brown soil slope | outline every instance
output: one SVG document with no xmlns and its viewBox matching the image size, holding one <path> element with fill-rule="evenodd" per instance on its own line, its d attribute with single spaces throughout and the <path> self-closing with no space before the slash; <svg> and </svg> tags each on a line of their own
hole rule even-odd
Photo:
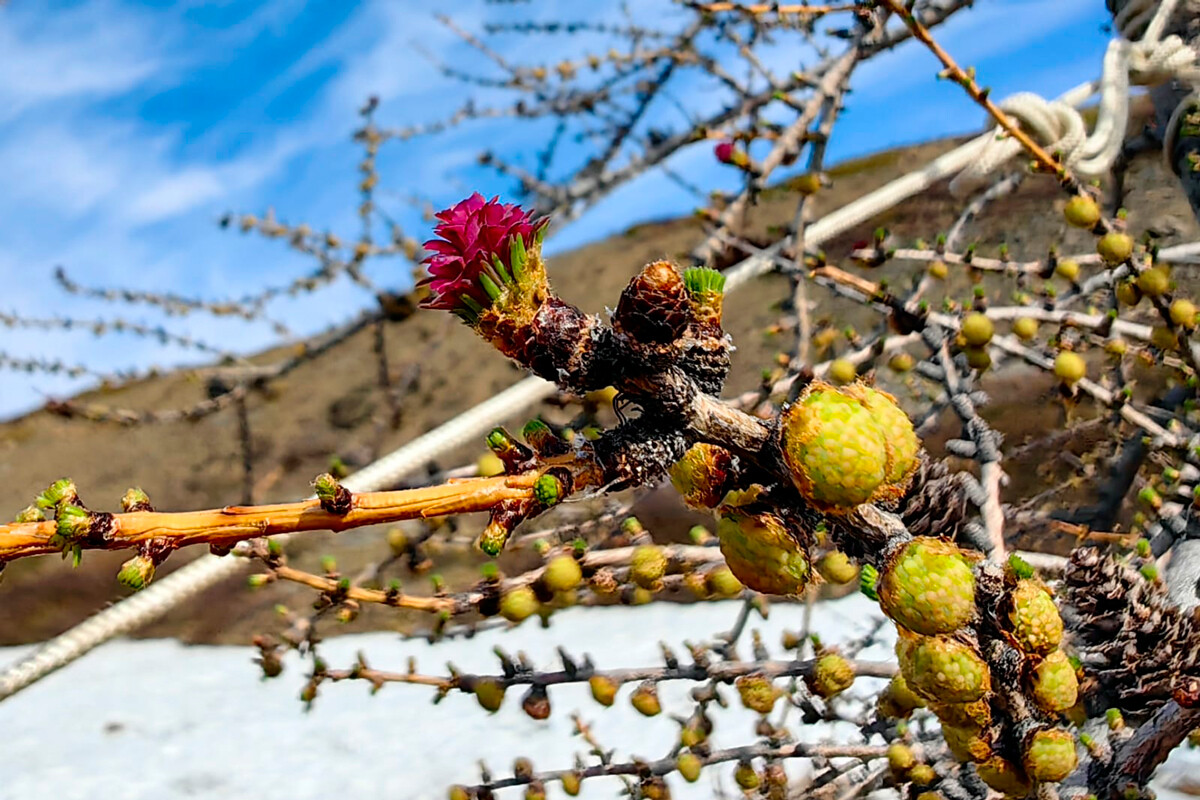
<svg viewBox="0 0 1200 800">
<path fill-rule="evenodd" d="M 250 403 L 260 502 L 305 497 L 311 477 L 327 468 L 333 455 L 361 464 L 373 450 L 386 453 L 519 379 L 522 374 L 448 314 L 425 312 L 388 328 L 389 348 L 396 372 L 419 361 L 421 378 L 406 399 L 400 427 L 379 434 L 371 419 L 378 403 L 371 334 L 364 332 L 329 354 L 303 366 Z M 237 500 L 241 492 L 236 417 L 226 411 L 193 423 L 123 427 L 68 420 L 38 411 L 0 426 L 0 513 L 11 515 L 53 479 L 69 474 L 94 508 L 113 507 L 127 486 L 142 486 L 161 510 L 215 507 Z M 123 595 L 114 575 L 124 554 L 87 554 L 77 570 L 52 557 L 11 564 L 0 585 L 0 645 L 44 639 L 63 630 Z M 698 241 L 701 226 L 692 219 L 643 224 L 625 233 L 551 260 L 553 284 L 562 295 L 592 313 L 614 305 L 624 283 L 644 262 L 683 256 Z M 1063 201 L 1052 180 L 1033 177 L 1014 194 L 995 203 L 967 234 L 987 254 L 1006 241 L 1015 258 L 1043 256 L 1052 240 L 1068 252 L 1090 247 L 1090 235 L 1066 228 L 1058 211 Z M 145 630 L 145 636 L 178 635 L 193 641 L 246 641 L 251 633 L 269 628 L 274 604 L 312 600 L 309 594 L 283 586 L 251 594 L 240 579 L 211 590 Z M 762 369 L 787 342 L 764 334 L 787 287 L 783 278 L 768 275 L 727 298 L 726 322 L 737 346 L 729 392 L 753 388 Z M 1164 243 L 1195 240 L 1200 232 L 1172 176 L 1164 174 L 1156 153 L 1137 159 L 1128 177 L 1131 230 L 1167 232 Z M 816 197 L 816 215 L 836 208 L 937 156 L 956 142 L 937 142 L 877 154 L 832 168 L 833 186 Z M 836 262 L 878 225 L 886 225 L 901 243 L 947 231 L 962 205 L 940 185 L 827 244 L 827 253 Z M 189 405 L 202 397 L 204 386 L 193 374 L 181 372 L 89 396 L 111 407 L 166 408 Z M 992 414 L 1017 441 L 1041 422 L 1026 414 L 1031 388 L 1026 372 L 1016 381 L 1002 373 L 988 379 L 997 400 Z M 381 553 L 377 535 L 353 533 L 306 537 L 300 551 L 335 554 L 346 568 Z M 796 198 L 785 186 L 768 191 L 753 213 L 753 229 L 761 234 L 789 220 Z M 823 299 L 817 315 L 866 330 L 878 320 L 850 303 Z M 452 585 L 477 570 L 478 558 L 455 560 L 445 574 Z M 410 628 L 413 621 L 390 613 L 365 618 L 364 625 Z M 446 458 L 442 467 L 471 462 L 483 450 L 476 445 Z M 911 266 L 887 265 L 873 275 L 902 279 Z M 194 555 L 174 555 L 163 573 Z M 967 285 L 964 277 L 951 285 L 961 298 Z M 255 360 L 266 363 L 280 356 L 270 352 Z"/>
</svg>

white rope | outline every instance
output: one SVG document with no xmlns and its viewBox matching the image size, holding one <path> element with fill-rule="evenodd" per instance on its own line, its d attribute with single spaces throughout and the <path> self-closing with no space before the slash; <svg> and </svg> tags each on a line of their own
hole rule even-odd
<svg viewBox="0 0 1200 800">
<path fill-rule="evenodd" d="M 1084 121 L 1078 110 L 1060 101 L 1048 101 L 1033 93 L 1017 94 L 997 104 L 1049 151 L 1061 153 L 1065 166 L 1082 179 L 1096 178 L 1107 174 L 1120 154 L 1129 117 L 1129 85 L 1156 85 L 1172 79 L 1195 81 L 1200 77 L 1196 64 L 1198 54 L 1177 35 L 1161 38 L 1179 0 L 1130 0 L 1114 21 L 1119 36 L 1109 43 L 1103 62 L 1098 118 L 1091 134 L 1087 134 Z M 951 192 L 960 196 L 973 192 L 990 181 L 990 175 L 1020 153 L 1021 145 L 997 127 L 992 133 L 992 140 L 983 150 L 950 184 Z"/>
<path fill-rule="evenodd" d="M 249 561 L 243 558 L 206 554 L 175 571 L 136 594 L 98 613 L 71 629 L 47 642 L 0 674 L 0 700 L 12 695 L 50 673 L 72 662 L 107 640 L 130 633 L 155 620 L 177 605 L 242 571 Z M 348 477 L 342 483 L 352 491 L 369 491 L 393 485 L 446 452 L 480 438 L 498 422 L 548 397 L 556 391 L 553 383 L 530 376 Z M 275 540 L 284 541 L 289 537 L 282 535 Z"/>
<path fill-rule="evenodd" d="M 75 660 L 110 639 L 136 631 L 197 594 L 240 572 L 247 562 L 242 558 L 205 555 L 155 582 L 142 591 L 102 611 L 46 643 L 0 673 L 0 701 Z M 553 394 L 554 384 L 530 376 L 345 479 L 344 484 L 352 491 L 368 491 L 393 484 L 450 450 L 483 436 L 496 422 L 512 416 Z M 970 141 L 932 161 L 922 169 L 895 180 L 809 225 L 806 234 L 806 245 L 815 247 L 944 179 L 967 166 L 993 137 L 990 133 Z M 726 291 L 734 291 L 752 278 L 768 272 L 783 243 L 778 243 L 745 259 L 727 272 Z M 1058 100 L 1069 105 L 1079 105 L 1094 93 L 1094 84 L 1088 83 L 1071 90 Z"/>
</svg>

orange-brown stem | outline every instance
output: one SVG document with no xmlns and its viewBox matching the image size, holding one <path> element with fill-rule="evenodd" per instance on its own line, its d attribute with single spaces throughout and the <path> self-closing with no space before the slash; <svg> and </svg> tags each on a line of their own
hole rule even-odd
<svg viewBox="0 0 1200 800">
<path fill-rule="evenodd" d="M 111 524 L 102 537 L 89 537 L 80 543 L 84 549 L 128 549 L 150 540 L 172 547 L 206 544 L 228 547 L 242 540 L 285 533 L 321 530 L 339 531 L 376 524 L 489 510 L 504 500 L 531 500 L 538 471 L 518 475 L 456 481 L 437 486 L 408 490 L 354 494 L 350 512 L 340 515 L 325 511 L 317 500 L 258 506 L 229 506 L 225 508 L 185 512 L 131 512 L 111 515 Z M 63 548 L 57 543 L 55 522 L 0 524 L 0 563 L 29 556 L 60 552 Z"/>
<path fill-rule="evenodd" d="M 1076 184 L 1064 165 L 1018 127 L 1011 117 L 992 102 L 987 91 L 979 86 L 971 76 L 935 41 L 927 28 L 911 13 L 905 9 L 901 0 L 879 0 L 880 4 L 899 15 L 915 37 L 925 45 L 945 67 L 949 78 L 960 84 L 973 100 L 985 109 L 1002 129 L 1016 140 L 1033 158 L 1040 169 L 1056 175 L 1066 184 Z"/>
</svg>

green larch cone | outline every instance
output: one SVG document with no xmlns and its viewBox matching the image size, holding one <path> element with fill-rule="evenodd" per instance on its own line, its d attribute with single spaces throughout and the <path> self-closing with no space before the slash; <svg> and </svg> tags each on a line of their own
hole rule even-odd
<svg viewBox="0 0 1200 800">
<path fill-rule="evenodd" d="M 1012 592 L 1012 609 L 1009 616 L 1015 638 L 1022 649 L 1030 653 L 1047 653 L 1057 648 L 1061 641 L 1063 632 L 1063 622 L 1052 597 L 1040 584 L 1032 580 L 1021 580 Z"/>
<path fill-rule="evenodd" d="M 946 636 L 929 637 L 910 634 L 902 630 L 896 646 L 901 671 L 910 688 L 918 695 L 932 702 L 953 703 L 969 703 L 980 699 L 990 688 L 990 675 L 987 665 L 971 646 Z"/>
<path fill-rule="evenodd" d="M 927 635 L 950 633 L 963 627 L 970 621 L 975 609 L 974 576 L 960 549 L 950 542 L 930 537 L 919 537 L 900 550 L 885 567 L 877 584 L 877 591 L 884 614 L 910 631 Z"/>
<path fill-rule="evenodd" d="M 854 683 L 855 675 L 853 667 L 844 657 L 835 653 L 828 653 L 819 657 L 810 675 L 805 679 L 810 690 L 816 695 L 827 699 L 849 688 Z"/>
<path fill-rule="evenodd" d="M 898 497 L 903 494 L 919 464 L 921 445 L 909 416 L 901 409 L 892 395 L 860 383 L 847 387 L 844 391 L 861 399 L 883 431 L 889 458 L 885 479 L 887 496 Z"/>
<path fill-rule="evenodd" d="M 723 505 L 719 508 L 717 532 L 721 551 L 731 572 L 741 583 L 758 592 L 777 595 L 796 595 L 802 592 L 810 580 L 811 570 L 807 551 L 791 534 L 778 516 L 770 513 L 747 513 L 734 506 Z"/>
<path fill-rule="evenodd" d="M 769 679 L 761 675 L 746 675 L 737 679 L 735 685 L 739 693 L 743 706 L 760 714 L 769 714 L 772 710 L 780 693 Z"/>
<path fill-rule="evenodd" d="M 877 706 L 878 712 L 881 716 L 898 719 L 907 718 L 915 709 L 926 707 L 926 702 L 910 690 L 902 675 L 895 675 L 890 683 L 878 697 Z"/>
<path fill-rule="evenodd" d="M 717 446 L 698 442 L 690 448 L 679 461 L 670 467 L 669 474 L 672 484 L 691 508 L 710 509 L 717 506 L 726 493 L 726 484 L 733 457 L 730 452 Z"/>
<path fill-rule="evenodd" d="M 991 788 L 1007 796 L 1016 797 L 1023 797 L 1029 793 L 1032 787 L 1021 769 L 1011 762 L 1000 756 L 994 756 L 983 763 L 975 766 L 979 777 Z"/>
<path fill-rule="evenodd" d="M 942 734 L 948 748 L 955 759 L 961 762 L 981 763 L 987 760 L 992 754 L 992 745 L 987 735 L 986 729 L 970 726 L 964 727 L 942 724 Z"/>
<path fill-rule="evenodd" d="M 895 407 L 890 396 L 857 383 L 841 389 L 816 380 L 784 413 L 781 431 L 781 448 L 795 484 L 807 501 L 827 513 L 847 513 L 862 503 L 895 495 L 900 487 L 889 482 L 889 476 L 908 474 L 915 466 L 915 456 L 908 454 L 909 438 L 915 440 L 911 424 L 907 421 L 907 436 L 897 430 L 908 420 L 899 409 L 884 413 L 885 406 Z M 897 448 L 889 444 L 889 436 L 897 438 Z M 896 458 L 894 453 L 900 453 L 905 458 Z"/>
<path fill-rule="evenodd" d="M 1074 668 L 1065 654 L 1060 650 L 1056 650 L 1046 657 L 1032 669 L 1030 682 L 1031 691 L 1037 705 L 1045 711 L 1052 713 L 1060 713 L 1072 708 L 1078 700 L 1078 679 Z"/>
<path fill-rule="evenodd" d="M 1022 760 L 1026 772 L 1033 780 L 1045 782 L 1055 782 L 1063 780 L 1074 770 L 1077 764 L 1076 742 L 1073 735 L 1065 729 L 1044 729 L 1031 734 L 1026 739 Z"/>
</svg>

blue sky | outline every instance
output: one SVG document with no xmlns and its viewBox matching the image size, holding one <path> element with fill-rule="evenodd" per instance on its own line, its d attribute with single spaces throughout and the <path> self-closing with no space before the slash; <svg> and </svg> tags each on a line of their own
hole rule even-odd
<svg viewBox="0 0 1200 800">
<path fill-rule="evenodd" d="M 0 4 L 0 157 L 0 309 L 31 315 L 101 316 L 117 311 L 132 320 L 157 324 L 162 318 L 144 307 L 116 307 L 62 295 L 49 276 L 60 264 L 82 283 L 225 298 L 286 281 L 313 265 L 276 243 L 217 229 L 216 220 L 226 211 L 260 212 L 271 206 L 280 218 L 356 235 L 358 149 L 349 139 L 358 122 L 356 110 L 371 93 L 382 97 L 381 124 L 395 126 L 439 120 L 473 94 L 485 103 L 502 95 L 473 90 L 441 75 L 413 44 L 456 64 L 479 65 L 476 56 L 432 17 L 431 5 L 417 0 L 267 0 L 263 2 L 131 2 L 103 1 Z M 973 64 L 997 98 L 1021 90 L 1052 96 L 1097 74 L 1106 40 L 1103 0 L 981 0 L 942 29 L 938 39 L 964 63 Z M 835 161 L 902 143 L 978 129 L 983 117 L 956 87 L 935 80 L 936 64 L 926 50 L 909 44 L 860 68 L 828 156 Z M 446 135 L 386 146 L 379 160 L 384 205 L 421 239 L 428 229 L 404 198 L 409 191 L 444 205 L 474 190 L 505 194 L 511 184 L 474 164 L 483 145 L 528 164 L 527 143 L 544 135 L 546 129 L 503 120 L 467 125 Z M 196 357 L 126 337 L 93 338 L 0 329 L 0 350 L 17 357 L 44 357 L 86 363 L 98 369 L 192 363 Z M 607 197 L 582 220 L 556 230 L 551 249 L 575 246 L 644 220 L 687 213 L 694 199 L 660 175 L 651 175 Z M 515 5 L 459 0 L 438 7 L 475 32 L 488 20 L 611 18 L 617 1 L 540 0 Z M 338 284 L 313 297 L 278 303 L 270 312 L 306 333 L 353 315 L 369 298 L 353 286 Z M 11 415 L 82 387 L 86 382 L 0 372 L 0 416 Z M 171 321 L 172 327 L 247 353 L 277 341 L 267 324 L 241 324 L 195 315 Z M 590 37 L 528 39 L 511 35 L 492 40 L 514 61 L 548 63 L 603 44 Z M 701 185 L 732 186 L 732 171 L 715 164 L 706 144 L 676 155 L 669 165 Z M 667 22 L 680 12 L 665 0 L 640 0 L 638 14 Z M 780 50 L 765 54 L 779 68 L 792 68 L 798 54 Z M 407 270 L 372 276 L 403 287 Z"/>
</svg>

